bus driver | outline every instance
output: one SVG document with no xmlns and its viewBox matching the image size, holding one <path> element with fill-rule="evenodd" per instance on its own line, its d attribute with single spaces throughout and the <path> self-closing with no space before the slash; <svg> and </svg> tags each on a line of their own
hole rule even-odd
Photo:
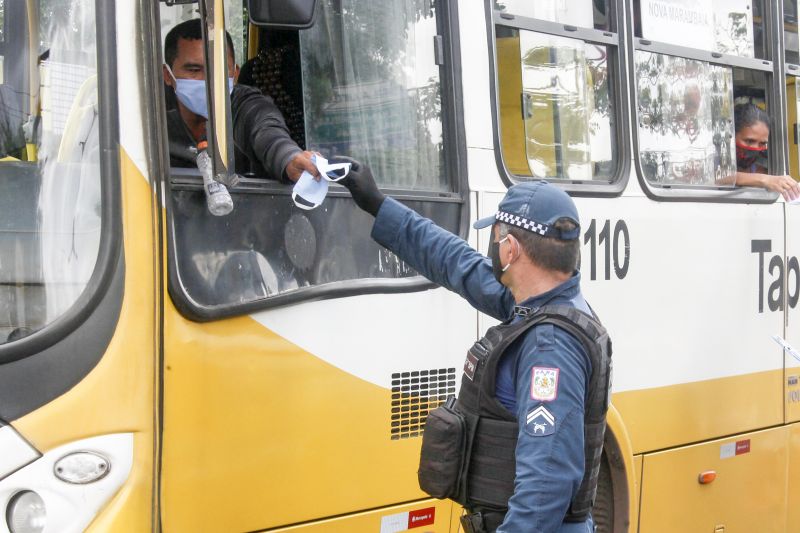
<svg viewBox="0 0 800 533">
<path fill-rule="evenodd" d="M 311 160 L 312 153 L 301 149 L 291 138 L 282 116 L 272 100 L 256 89 L 243 85 L 233 85 L 238 73 L 231 36 L 226 32 L 228 51 L 228 74 L 231 87 L 231 105 L 236 171 L 240 173 L 251 172 L 285 182 L 296 182 L 305 169 L 317 177 L 319 172 Z M 195 167 L 195 154 L 190 150 L 206 137 L 207 109 L 201 19 L 192 19 L 176 25 L 165 37 L 163 79 L 177 97 L 176 105 L 168 108 L 167 113 L 171 166 Z"/>
</svg>

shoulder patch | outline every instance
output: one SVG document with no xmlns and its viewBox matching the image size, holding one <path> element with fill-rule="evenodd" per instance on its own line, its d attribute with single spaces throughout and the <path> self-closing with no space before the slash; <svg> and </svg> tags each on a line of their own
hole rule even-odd
<svg viewBox="0 0 800 533">
<path fill-rule="evenodd" d="M 526 419 L 526 429 L 528 434 L 535 437 L 552 435 L 555 431 L 555 418 L 546 407 L 540 405 L 528 413 Z"/>
<path fill-rule="evenodd" d="M 479 361 L 472 353 L 468 353 L 465 361 L 464 370 L 464 375 L 472 381 L 474 381 L 474 377 L 477 367 Z"/>
<path fill-rule="evenodd" d="M 549 402 L 555 400 L 558 394 L 558 386 L 559 368 L 533 367 L 532 372 L 531 397 L 534 400 Z"/>
</svg>

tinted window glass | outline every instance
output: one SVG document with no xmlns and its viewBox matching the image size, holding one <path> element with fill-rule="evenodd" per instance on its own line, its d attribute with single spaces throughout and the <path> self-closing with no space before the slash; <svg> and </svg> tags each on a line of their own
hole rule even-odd
<svg viewBox="0 0 800 533">
<path fill-rule="evenodd" d="M 94 2 L 59 0 L 42 0 L 37 3 L 39 19 L 30 25 L 25 18 L 27 11 L 23 2 L 5 6 L 4 18 L 18 30 L 13 33 L 14 43 L 7 42 L 5 62 L 6 77 L 0 89 L 0 246 L 0 342 L 9 342 L 28 335 L 54 321 L 72 305 L 84 290 L 95 267 L 101 231 L 100 215 L 101 207 L 99 158 L 95 20 Z M 39 42 L 39 50 L 30 50 L 28 42 Z M 31 36 L 27 33 L 31 27 L 40 34 Z"/>
<path fill-rule="evenodd" d="M 442 148 L 443 139 L 439 66 L 435 64 L 434 37 L 437 33 L 436 18 L 432 1 L 404 0 L 389 2 L 377 2 L 361 0 L 321 0 L 316 26 L 300 34 L 304 90 L 305 127 L 307 148 L 327 155 L 346 154 L 368 163 L 382 186 L 419 190 L 452 191 L 445 173 Z"/>
</svg>

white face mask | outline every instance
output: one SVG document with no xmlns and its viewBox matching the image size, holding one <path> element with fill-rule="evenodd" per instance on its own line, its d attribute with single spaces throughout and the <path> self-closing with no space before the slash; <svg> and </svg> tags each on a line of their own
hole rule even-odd
<svg viewBox="0 0 800 533">
<path fill-rule="evenodd" d="M 208 119 L 208 108 L 206 98 L 206 84 L 205 80 L 180 79 L 175 76 L 169 65 L 165 65 L 170 75 L 176 83 L 175 92 L 180 102 L 191 111 L 197 115 L 201 116 Z M 228 77 L 229 93 L 232 93 L 234 82 L 232 77 Z"/>
</svg>

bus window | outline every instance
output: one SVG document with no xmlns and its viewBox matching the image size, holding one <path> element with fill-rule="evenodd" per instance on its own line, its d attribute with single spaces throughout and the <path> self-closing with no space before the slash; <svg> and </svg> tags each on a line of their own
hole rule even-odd
<svg viewBox="0 0 800 533">
<path fill-rule="evenodd" d="M 800 50 L 798 24 L 798 4 L 796 0 L 784 0 L 783 25 L 785 52 L 787 99 L 787 117 L 789 174 L 796 180 L 800 179 L 800 154 L 798 150 L 798 111 L 800 109 L 800 94 L 797 81 L 800 76 Z"/>
<path fill-rule="evenodd" d="M 0 163 L 0 258 L 0 343 L 17 340 L 47 326 L 66 312 L 84 291 L 92 275 L 98 255 L 101 227 L 100 163 L 94 2 L 40 0 L 35 2 L 2 2 L 4 77 L 0 89 L 0 113 L 2 128 Z M 31 14 L 39 18 L 31 25 L 26 18 Z M 31 28 L 38 35 L 29 35 Z"/>
<path fill-rule="evenodd" d="M 648 181 L 660 184 L 709 185 L 736 172 L 733 115 L 733 69 L 691 59 L 637 51 L 636 60 L 640 155 L 644 175 Z"/>
<path fill-rule="evenodd" d="M 432 2 L 397 1 L 389 4 L 347 1 L 343 2 L 323 2 L 316 25 L 311 30 L 300 33 L 303 79 L 310 81 L 305 85 L 304 100 L 307 146 L 324 154 L 349 154 L 368 163 L 381 186 L 411 190 L 452 191 L 444 171 L 442 159 L 442 124 L 439 67 L 435 64 L 434 38 L 437 34 L 436 19 Z"/>
<path fill-rule="evenodd" d="M 736 104 L 751 103 L 765 109 L 770 102 L 769 87 L 772 64 L 767 56 L 763 17 L 764 7 L 762 0 L 710 0 L 689 3 L 682 0 L 639 0 L 635 6 L 635 34 L 634 69 L 638 126 L 635 130 L 638 148 L 640 172 L 650 190 L 657 194 L 670 189 L 713 189 L 734 187 L 737 169 L 735 137 L 734 108 Z"/>
<path fill-rule="evenodd" d="M 5 0 L 0 0 L 0 84 L 4 83 L 3 82 L 3 64 L 5 52 L 4 48 L 5 40 L 4 24 L 5 16 Z"/>
<path fill-rule="evenodd" d="M 250 59 L 240 69 L 238 84 L 254 87 L 271 98 L 281 113 L 293 140 L 300 148 L 315 151 L 328 158 L 343 154 L 369 164 L 380 186 L 449 230 L 459 233 L 463 200 L 459 192 L 456 168 L 460 161 L 445 161 L 445 145 L 456 139 L 455 119 L 444 111 L 445 79 L 452 80 L 452 71 L 440 64 L 450 47 L 448 8 L 437 3 L 401 0 L 385 3 L 323 0 L 319 3 L 315 26 L 302 30 L 260 30 L 251 39 Z M 356 208 L 348 192 L 334 183 L 321 207 L 308 211 L 293 206 L 291 185 L 255 172 L 242 174 L 239 184 L 230 189 L 235 209 L 228 215 L 219 218 L 208 214 L 199 177 L 194 169 L 171 169 L 170 216 L 173 265 L 170 290 L 179 308 L 190 318 L 209 319 L 314 297 L 415 288 L 424 285 L 418 274 L 369 238 L 369 217 Z M 234 137 L 237 129 L 234 110 Z"/>
<path fill-rule="evenodd" d="M 798 7 L 797 0 L 784 0 L 783 8 L 784 10 L 784 34 L 785 60 L 787 64 L 797 67 L 800 63 L 800 45 L 798 37 Z M 794 68 L 795 74 L 800 74 L 800 69 Z"/>
<path fill-rule="evenodd" d="M 224 0 L 226 18 L 225 25 L 232 38 L 234 46 L 234 53 L 236 64 L 241 65 L 248 59 L 247 52 L 248 27 L 243 0 Z M 199 8 L 196 3 L 186 4 L 179 4 L 160 5 L 160 14 L 162 45 L 163 41 L 170 29 L 181 22 L 199 17 Z"/>
<path fill-rule="evenodd" d="M 620 107 L 617 101 L 614 72 L 619 72 L 619 36 L 613 33 L 609 15 L 610 2 L 583 0 L 570 3 L 552 1 L 540 2 L 507 1 L 495 3 L 495 26 L 500 142 L 505 165 L 514 180 L 545 178 L 581 182 L 610 183 L 620 175 L 619 138 L 617 114 Z"/>
</svg>

